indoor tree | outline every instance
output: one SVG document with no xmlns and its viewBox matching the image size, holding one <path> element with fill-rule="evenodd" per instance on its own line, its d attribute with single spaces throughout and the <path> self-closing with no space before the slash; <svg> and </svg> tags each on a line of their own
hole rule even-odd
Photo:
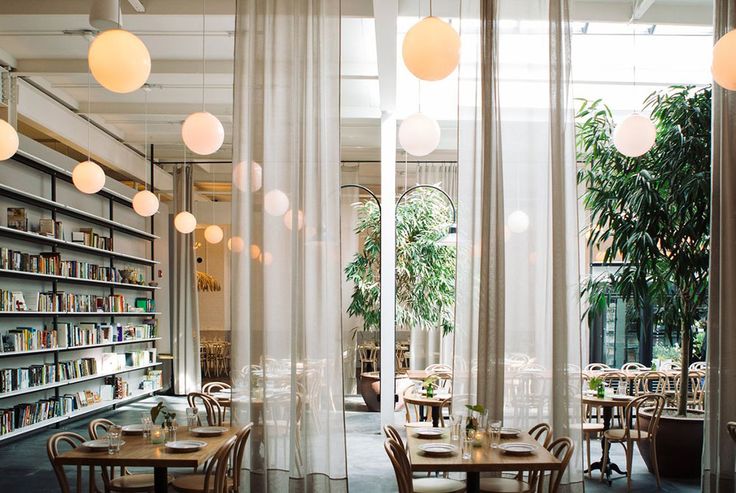
<svg viewBox="0 0 736 493">
<path fill-rule="evenodd" d="M 439 191 L 419 188 L 408 194 L 396 208 L 396 326 L 409 329 L 415 327 L 427 330 L 440 326 L 444 336 L 454 329 L 455 273 L 455 248 L 438 243 L 447 233 L 453 217 L 451 206 Z M 355 232 L 362 240 L 362 247 L 345 269 L 346 279 L 354 283 L 354 289 L 347 312 L 351 316 L 362 317 L 364 330 L 377 330 L 380 326 L 380 210 L 375 202 L 367 201 L 355 205 L 358 217 Z"/>
<path fill-rule="evenodd" d="M 680 330 L 682 382 L 687 382 L 693 327 L 707 301 L 709 248 L 711 109 L 711 87 L 674 86 L 652 94 L 644 102 L 644 111 L 649 111 L 657 129 L 656 143 L 650 151 L 638 158 L 626 157 L 617 151 L 612 142 L 613 121 L 611 111 L 600 101 L 583 101 L 577 116 L 577 138 L 580 166 L 577 179 L 584 187 L 583 202 L 590 215 L 591 228 L 587 244 L 604 252 L 604 262 L 621 261 L 621 266 L 607 276 L 610 288 L 639 308 L 652 306 L 654 320 L 668 328 Z M 677 415 L 686 415 L 687 385 L 681 385 Z M 600 286 L 600 279 L 591 280 L 589 287 Z"/>
</svg>

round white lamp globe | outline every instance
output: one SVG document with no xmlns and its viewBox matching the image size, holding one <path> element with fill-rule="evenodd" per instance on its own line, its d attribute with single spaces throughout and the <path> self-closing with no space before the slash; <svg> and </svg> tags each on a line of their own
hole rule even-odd
<svg viewBox="0 0 736 493">
<path fill-rule="evenodd" d="M 633 113 L 627 117 L 614 129 L 613 138 L 614 145 L 621 154 L 630 157 L 637 157 L 642 155 L 649 151 L 654 145 L 656 137 L 656 128 L 653 122 L 647 117 L 638 113 Z"/>
<path fill-rule="evenodd" d="M 174 225 L 177 231 L 181 233 L 188 234 L 194 231 L 197 225 L 197 221 L 194 215 L 187 211 L 182 211 L 175 216 L 174 221 Z"/>
<path fill-rule="evenodd" d="M 720 38 L 713 47 L 713 57 L 711 70 L 714 80 L 722 87 L 729 90 L 736 90 L 736 63 L 733 62 L 736 58 L 736 30 L 732 30 Z"/>
<path fill-rule="evenodd" d="M 3 120 L 0 120 L 0 160 L 5 160 L 9 159 L 17 152 L 19 145 L 19 138 L 16 130 L 7 122 Z"/>
<path fill-rule="evenodd" d="M 155 194 L 147 190 L 142 190 L 135 194 L 132 202 L 133 208 L 138 215 L 145 217 L 149 217 L 156 213 L 159 209 L 159 201 Z"/>
<path fill-rule="evenodd" d="M 244 249 L 244 242 L 242 238 L 238 236 L 233 236 L 228 240 L 227 244 L 227 248 L 231 251 L 235 253 L 241 253 Z"/>
<path fill-rule="evenodd" d="M 255 244 L 251 244 L 250 247 L 250 254 L 251 258 L 255 260 L 260 258 L 261 254 L 261 250 L 259 246 Z"/>
<path fill-rule="evenodd" d="M 87 194 L 92 194 L 96 193 L 102 189 L 105 183 L 105 174 L 101 167 L 92 161 L 83 161 L 76 165 L 72 173 L 72 180 L 75 187 L 80 191 Z"/>
<path fill-rule="evenodd" d="M 150 55 L 144 43 L 136 35 L 121 29 L 110 29 L 99 34 L 89 46 L 88 55 L 88 61 L 90 70 L 95 79 L 105 88 L 116 93 L 130 93 L 142 87 L 149 77 L 151 69 L 151 60 Z"/>
<path fill-rule="evenodd" d="M 402 148 L 411 155 L 419 157 L 428 155 L 438 147 L 441 134 L 440 128 L 436 120 L 421 113 L 416 113 L 403 120 L 399 128 L 399 142 Z"/>
<path fill-rule="evenodd" d="M 421 80 L 434 81 L 443 79 L 453 72 L 458 65 L 460 53 L 460 38 L 458 32 L 446 22 L 436 17 L 431 16 L 423 19 L 412 27 L 404 37 L 402 48 L 402 54 L 405 65 L 410 72 Z"/>
<path fill-rule="evenodd" d="M 293 223 L 292 210 L 291 208 L 284 214 L 283 219 L 284 223 L 287 229 L 292 230 Z M 297 216 L 297 226 L 298 230 L 302 229 L 304 222 L 304 215 L 302 211 L 298 209 Z"/>
<path fill-rule="evenodd" d="M 509 215 L 508 220 L 508 226 L 509 230 L 513 233 L 521 233 L 527 230 L 529 226 L 530 222 L 529 216 L 525 212 L 520 210 L 516 210 Z"/>
<path fill-rule="evenodd" d="M 224 129 L 218 118 L 208 112 L 196 112 L 189 115 L 183 123 L 181 132 L 183 140 L 188 149 L 197 154 L 202 155 L 209 155 L 219 150 L 224 141 Z"/>
<path fill-rule="evenodd" d="M 245 162 L 241 161 L 233 167 L 233 182 L 240 192 L 246 192 L 246 173 L 248 172 L 248 168 Z M 255 161 L 251 163 L 250 170 L 250 191 L 255 192 L 261 189 L 262 185 L 262 166 Z"/>
<path fill-rule="evenodd" d="M 261 259 L 264 265 L 268 266 L 272 264 L 273 259 L 273 255 L 269 252 L 265 251 L 261 256 Z"/>
<path fill-rule="evenodd" d="M 223 239 L 224 233 L 221 227 L 214 224 L 207 227 L 204 232 L 204 236 L 207 242 L 214 244 L 220 243 Z"/>
<path fill-rule="evenodd" d="M 264 209 L 267 214 L 274 216 L 283 216 L 289 208 L 289 199 L 285 193 L 278 189 L 274 189 L 266 193 L 264 197 Z"/>
</svg>

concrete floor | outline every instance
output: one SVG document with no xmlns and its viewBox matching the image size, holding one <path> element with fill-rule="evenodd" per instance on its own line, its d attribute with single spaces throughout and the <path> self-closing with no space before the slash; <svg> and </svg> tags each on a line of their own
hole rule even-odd
<svg viewBox="0 0 736 493">
<path fill-rule="evenodd" d="M 380 425 L 379 414 L 365 412 L 361 397 L 347 397 L 346 402 L 346 412 L 349 484 L 351 493 L 371 493 L 396 491 L 394 475 L 391 465 L 383 449 L 383 437 L 378 432 Z M 56 479 L 48 461 L 45 448 L 47 438 L 58 430 L 52 427 L 8 443 L 0 443 L 0 493 L 43 493 L 59 491 Z M 151 407 L 154 399 L 148 399 L 94 416 L 107 417 L 119 422 L 138 422 L 138 413 Z M 646 469 L 640 457 L 635 453 L 635 461 L 632 479 L 632 492 L 651 492 L 656 490 L 654 478 Z M 585 491 L 613 493 L 627 491 L 625 478 L 614 481 L 611 488 L 596 480 L 585 479 Z M 664 479 L 661 492 L 683 493 L 700 491 L 698 482 L 675 482 Z M 73 431 L 86 436 L 86 426 L 88 418 L 63 425 L 60 430 Z M 614 447 L 611 459 L 622 465 L 626 463 L 620 447 Z M 166 398 L 170 406 L 183 410 L 185 403 L 181 398 L 176 399 Z M 600 457 L 600 445 L 593 442 L 592 457 Z"/>
</svg>

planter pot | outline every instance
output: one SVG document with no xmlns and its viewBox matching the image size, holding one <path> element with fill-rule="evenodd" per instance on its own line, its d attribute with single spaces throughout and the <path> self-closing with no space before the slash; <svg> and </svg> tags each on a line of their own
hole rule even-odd
<svg viewBox="0 0 736 493">
<path fill-rule="evenodd" d="M 665 408 L 659 422 L 659 427 L 657 435 L 657 456 L 660 476 L 670 478 L 699 478 L 701 474 L 701 464 L 703 441 L 703 425 L 704 415 L 703 411 L 695 411 L 689 410 L 687 418 L 677 417 L 675 408 Z M 638 442 L 637 445 L 649 471 L 653 473 L 650 446 L 648 442 Z M 643 410 L 640 413 L 643 428 L 647 426 L 652 415 Z"/>
<path fill-rule="evenodd" d="M 380 412 L 380 372 L 365 372 L 360 375 L 359 388 L 362 397 L 370 412 Z M 397 375 L 395 378 L 395 385 L 396 393 L 394 397 L 395 406 L 395 410 L 400 410 L 403 406 L 403 400 L 401 397 L 405 389 L 412 385 L 411 381 L 404 375 Z"/>
</svg>

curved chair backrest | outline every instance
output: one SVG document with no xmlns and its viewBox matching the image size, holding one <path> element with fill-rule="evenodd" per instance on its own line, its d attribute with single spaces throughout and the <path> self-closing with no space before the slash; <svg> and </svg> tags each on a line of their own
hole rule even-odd
<svg viewBox="0 0 736 493">
<path fill-rule="evenodd" d="M 60 453 L 60 445 L 64 444 L 72 448 L 76 448 L 85 442 L 85 438 L 76 433 L 70 432 L 61 432 L 53 435 L 47 440 L 47 453 L 53 469 L 57 478 L 62 493 L 70 493 L 70 490 L 67 477 L 63 466 L 57 463 L 56 459 Z M 77 466 L 76 475 L 76 491 L 81 491 L 82 479 L 82 466 Z"/>
<path fill-rule="evenodd" d="M 675 362 L 663 362 L 660 369 L 663 371 L 674 371 L 679 370 L 681 369 L 681 365 Z"/>
<path fill-rule="evenodd" d="M 232 492 L 240 492 L 240 484 L 242 465 L 245 453 L 246 445 L 253 426 L 252 422 L 244 426 L 236 435 L 236 441 L 233 447 L 233 460 L 232 464 L 233 472 L 232 474 L 233 478 L 233 485 Z"/>
<path fill-rule="evenodd" d="M 638 375 L 635 380 L 635 395 L 638 395 L 654 393 L 664 393 L 667 389 L 667 377 L 665 373 L 658 371 L 651 371 Z"/>
<path fill-rule="evenodd" d="M 227 441 L 222 444 L 205 468 L 203 488 L 202 491 L 216 493 L 228 493 L 227 474 L 230 454 L 233 449 L 238 437 L 233 435 Z"/>
<path fill-rule="evenodd" d="M 574 445 L 571 439 L 566 437 L 562 437 L 555 440 L 547 446 L 547 450 L 560 461 L 561 465 L 559 470 L 552 471 L 549 480 L 549 487 L 548 491 L 551 493 L 555 493 L 558 491 L 561 480 L 564 475 L 574 450 Z"/>
<path fill-rule="evenodd" d="M 621 370 L 621 371 L 626 372 L 631 372 L 644 371 L 649 369 L 644 365 L 640 363 L 636 362 L 629 362 L 622 365 Z"/>
<path fill-rule="evenodd" d="M 383 430 L 386 438 L 390 438 L 396 440 L 404 449 L 405 447 L 403 441 L 397 429 L 391 425 L 384 425 Z"/>
<path fill-rule="evenodd" d="M 413 493 L 413 485 L 411 471 L 411 466 L 407 456 L 402 446 L 395 440 L 391 438 L 387 438 L 384 443 L 384 447 L 390 459 L 394 469 L 397 481 L 398 493 Z"/>
<path fill-rule="evenodd" d="M 449 365 L 443 364 L 431 364 L 425 368 L 425 371 L 432 374 L 437 373 L 447 373 L 452 374 L 452 369 Z"/>
<path fill-rule="evenodd" d="M 538 423 L 531 428 L 528 432 L 530 436 L 546 448 L 549 444 L 552 438 L 552 430 L 550 425 L 546 423 Z"/>
<path fill-rule="evenodd" d="M 231 387 L 229 384 L 222 382 L 209 382 L 202 386 L 202 393 L 206 394 L 210 394 L 221 391 L 227 391 L 231 389 Z"/>
<path fill-rule="evenodd" d="M 103 432 L 107 433 L 111 426 L 115 426 L 115 423 L 107 419 L 102 418 L 98 418 L 91 421 L 88 425 L 88 434 L 91 440 L 96 440 L 103 436 Z"/>
<path fill-rule="evenodd" d="M 604 383 L 604 385 L 620 393 L 626 393 L 625 391 L 627 387 L 628 377 L 626 373 L 621 371 L 607 371 L 600 376 Z M 624 389 L 624 392 L 623 392 L 619 389 Z"/>
<path fill-rule="evenodd" d="M 224 412 L 222 407 L 215 398 L 207 394 L 192 392 L 187 395 L 187 400 L 189 407 L 200 409 L 204 408 L 206 412 L 208 425 L 213 426 L 221 426 L 223 422 Z"/>
<path fill-rule="evenodd" d="M 728 422 L 726 426 L 728 432 L 734 442 L 736 443 L 736 421 L 731 421 L 733 422 Z"/>
<path fill-rule="evenodd" d="M 664 395 L 660 394 L 644 394 L 632 400 L 626 405 L 625 412 L 625 418 L 624 439 L 629 439 L 631 430 L 631 423 L 635 423 L 634 429 L 647 432 L 649 437 L 654 438 L 658 430 L 658 424 L 661 414 L 666 402 Z M 642 409 L 652 414 L 647 426 L 642 426 L 641 416 L 640 412 Z"/>
<path fill-rule="evenodd" d="M 602 363 L 590 363 L 583 369 L 586 371 L 596 371 L 610 369 L 610 366 L 606 364 Z"/>
<path fill-rule="evenodd" d="M 707 368 L 707 363 L 704 361 L 699 361 L 693 363 L 689 365 L 689 370 L 694 370 L 705 371 Z"/>
</svg>

